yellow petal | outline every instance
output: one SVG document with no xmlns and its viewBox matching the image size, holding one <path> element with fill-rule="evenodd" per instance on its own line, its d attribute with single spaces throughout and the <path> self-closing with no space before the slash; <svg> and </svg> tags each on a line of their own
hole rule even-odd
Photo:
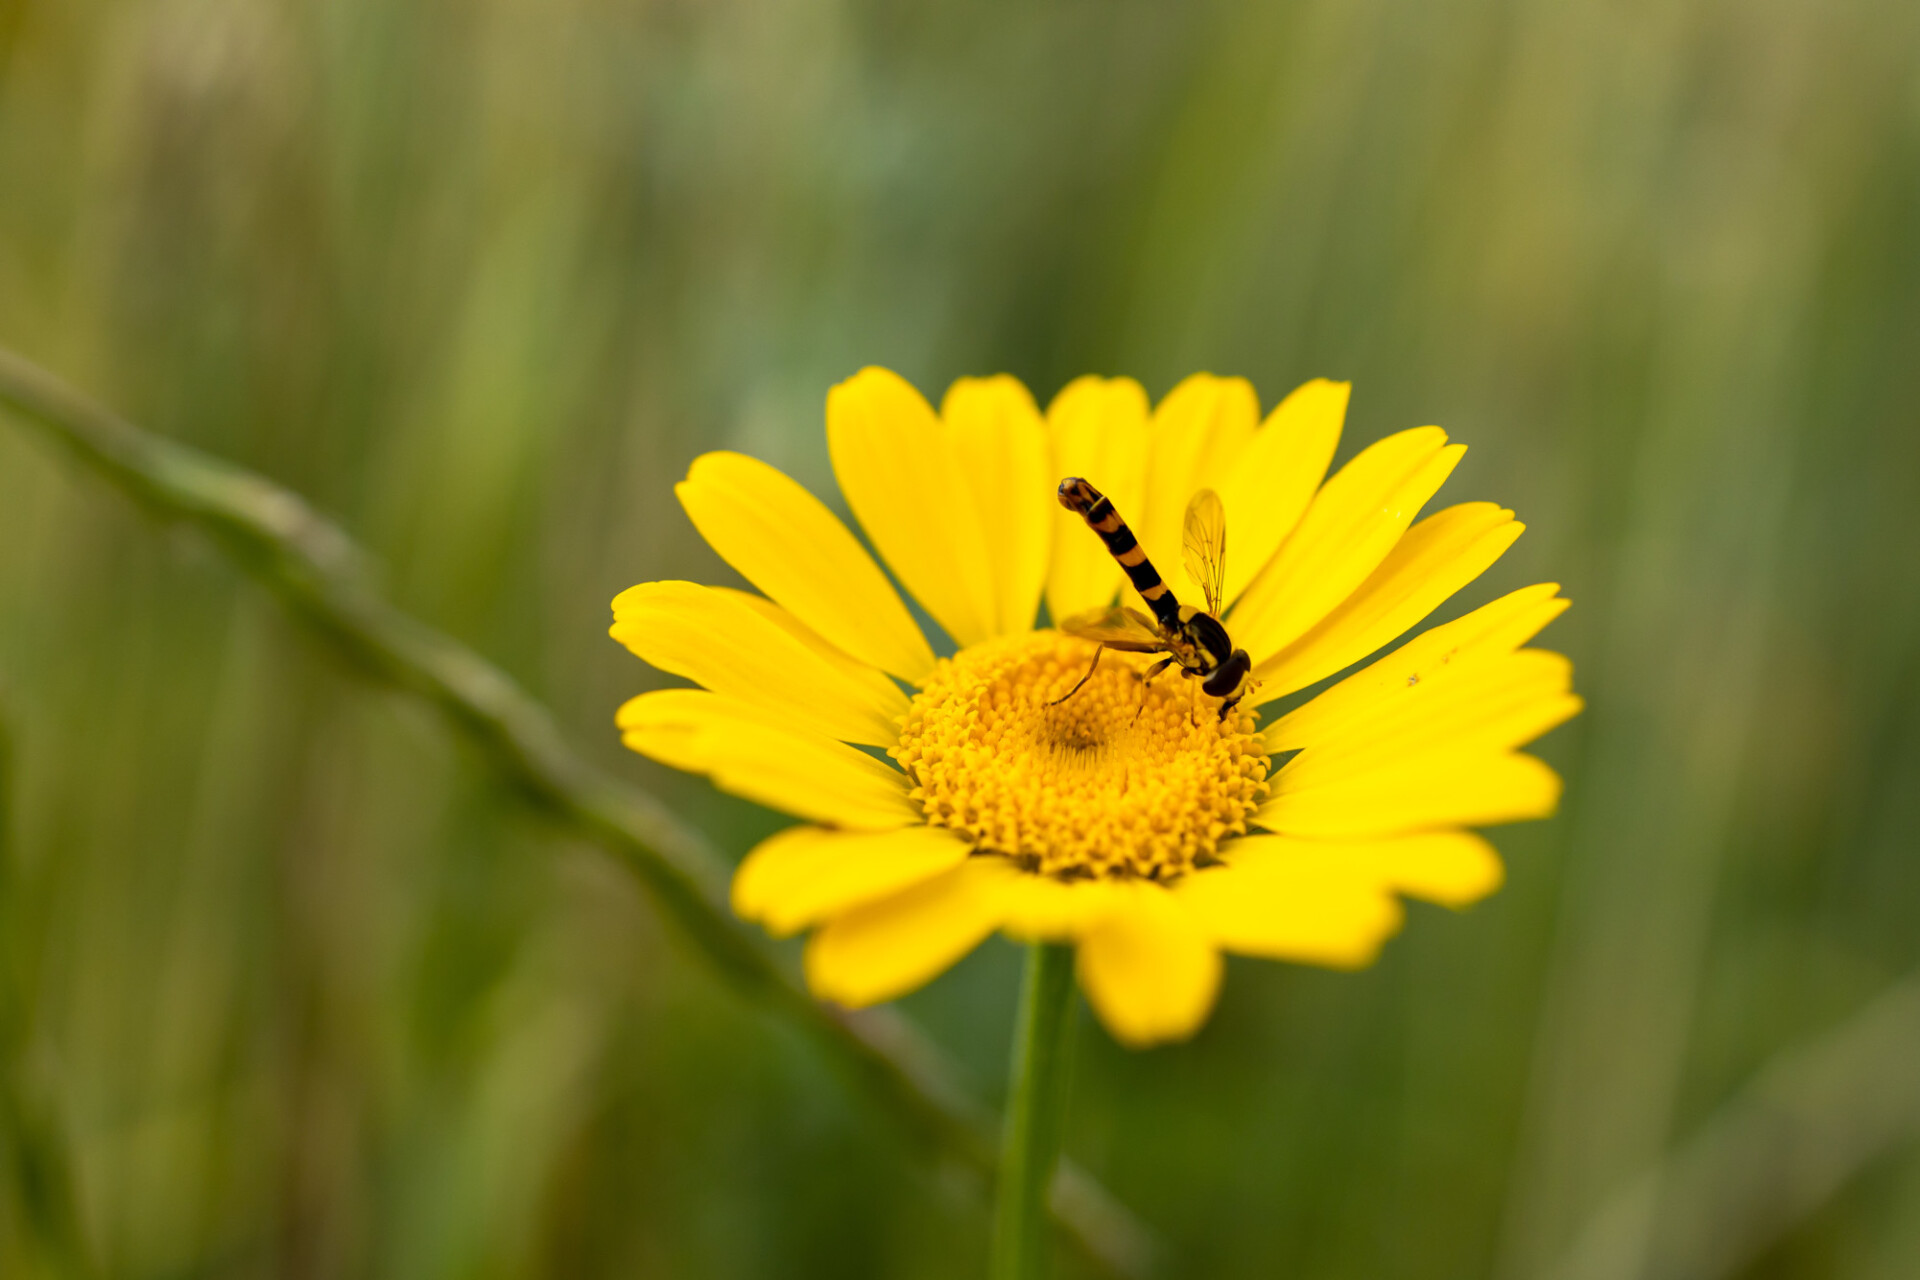
<svg viewBox="0 0 1920 1280">
<path fill-rule="evenodd" d="M 1469 832 L 1433 832 L 1375 845 L 1357 856 L 1370 863 L 1369 869 L 1401 893 L 1458 909 L 1472 904 L 1498 890 L 1504 882 L 1504 866 L 1497 851 L 1486 839 Z"/>
<path fill-rule="evenodd" d="M 1343 680 L 1269 726 L 1263 735 L 1270 752 L 1277 753 L 1332 739 L 1341 724 L 1354 724 L 1380 707 L 1398 702 L 1408 689 L 1450 678 L 1480 663 L 1505 658 L 1566 609 L 1570 602 L 1556 597 L 1557 584 L 1540 584 L 1517 590 L 1459 618 L 1421 634 L 1398 649 Z"/>
<path fill-rule="evenodd" d="M 1000 916 L 998 894 L 1011 872 L 1004 859 L 979 856 L 897 893 L 836 916 L 811 936 L 804 956 L 808 985 L 816 995 L 850 1007 L 862 1007 L 901 996 L 929 981 L 972 950 L 997 928 Z"/>
<path fill-rule="evenodd" d="M 1485 502 L 1455 505 L 1413 525 L 1369 578 L 1320 623 L 1254 670 L 1262 684 L 1256 696 L 1264 703 L 1304 688 L 1359 660 L 1418 623 L 1461 588 L 1478 577 L 1510 547 L 1524 529 L 1510 511 Z"/>
<path fill-rule="evenodd" d="M 957 866 L 969 856 L 969 847 L 949 831 L 920 825 L 879 832 L 842 832 L 801 825 L 764 840 L 745 859 L 734 876 L 731 894 L 733 909 L 741 917 L 758 921 L 782 937 L 854 907 L 891 895 Z"/>
<path fill-rule="evenodd" d="M 1048 876 L 1025 874 L 1008 881 L 1002 892 L 1002 931 L 1019 941 L 1061 941 L 1079 938 L 1128 898 L 1126 887 L 1108 879 L 1083 879 L 1063 880 Z"/>
<path fill-rule="evenodd" d="M 1286 766 L 1273 778 L 1273 796 L 1253 815 L 1252 823 L 1274 833 L 1330 839 L 1396 835 L 1456 826 L 1477 826 L 1549 816 L 1561 793 L 1560 779 L 1547 765 L 1530 755 L 1512 753 L 1447 759 L 1430 756 L 1310 786 L 1290 783 Z"/>
<path fill-rule="evenodd" d="M 1224 600 L 1231 605 L 1272 557 L 1299 520 L 1324 477 L 1339 440 L 1350 395 L 1350 384 L 1316 379 L 1297 388 L 1278 405 L 1216 481 L 1227 515 L 1229 539 Z"/>
<path fill-rule="evenodd" d="M 717 787 L 761 804 L 821 823 L 861 830 L 883 830 L 920 822 L 922 816 L 909 797 L 906 775 L 855 748 L 786 723 L 752 705 L 707 691 L 674 689 L 640 695 L 621 706 L 616 719 L 627 747 L 673 767 L 709 776 Z"/>
<path fill-rule="evenodd" d="M 822 642 L 777 605 L 745 593 L 684 582 L 654 582 L 632 587 L 614 599 L 612 636 L 654 667 L 691 679 L 709 690 L 751 703 L 805 728 L 847 741 L 890 747 L 899 739 L 894 719 L 906 713 L 909 701 L 897 685 L 883 673 Z"/>
<path fill-rule="evenodd" d="M 1136 880 L 1113 886 L 1126 896 L 1082 938 L 1076 955 L 1079 981 L 1097 1015 L 1115 1038 L 1137 1048 L 1190 1036 L 1202 1025 L 1217 996 L 1223 965 L 1218 951 L 1193 917 L 1186 912 L 1166 888 Z"/>
<path fill-rule="evenodd" d="M 1138 513 L 1121 509 L 1151 561 L 1178 597 L 1200 608 L 1204 603 L 1181 571 L 1183 523 L 1187 506 L 1196 490 L 1207 487 L 1218 488 L 1253 435 L 1259 420 L 1258 398 L 1250 383 L 1242 378 L 1224 378 L 1202 373 L 1185 378 L 1157 406 L 1150 421 L 1145 503 Z M 1137 601 L 1129 586 L 1129 597 Z"/>
<path fill-rule="evenodd" d="M 1358 588 L 1392 550 L 1421 506 L 1439 489 L 1465 447 L 1445 444 L 1446 434 L 1435 426 L 1404 431 L 1374 444 L 1350 461 L 1316 494 L 1303 517 L 1272 560 L 1243 594 L 1228 624 L 1235 643 L 1247 649 L 1257 665 L 1309 630 Z"/>
<path fill-rule="evenodd" d="M 994 635 L 1031 631 L 1047 575 L 1055 512 L 1061 511 L 1053 495 L 1059 476 L 1051 476 L 1045 431 L 1031 395 L 1019 381 L 1005 374 L 989 378 L 963 378 L 954 383 L 943 400 L 942 415 L 958 467 L 971 479 L 994 597 Z"/>
<path fill-rule="evenodd" d="M 732 567 L 820 636 L 853 657 L 913 682 L 933 667 L 933 653 L 892 586 L 846 527 L 820 502 L 795 481 L 763 462 L 737 453 L 717 452 L 698 457 L 675 492 L 701 535 Z"/>
<path fill-rule="evenodd" d="M 1047 410 L 1053 482 L 1070 475 L 1083 476 L 1106 494 L 1127 519 L 1143 510 L 1148 404 L 1144 390 L 1130 378 L 1102 379 L 1089 376 L 1074 380 L 1057 395 Z M 1112 603 L 1125 579 L 1102 542 L 1076 515 L 1053 503 L 1054 538 L 1046 601 L 1055 620 Z"/>
<path fill-rule="evenodd" d="M 942 425 L 920 393 L 897 375 L 880 368 L 868 368 L 830 390 L 827 405 L 828 444 L 836 476 L 853 514 L 900 581 L 960 646 L 972 645 L 996 633 L 997 601 L 973 485 Z"/>
<path fill-rule="evenodd" d="M 715 588 L 726 593 L 784 631 L 832 664 L 872 673 L 879 670 L 857 659 L 830 643 L 776 603 L 754 593 L 725 588 Z"/>
<path fill-rule="evenodd" d="M 1500 888 L 1505 874 L 1497 851 L 1482 837 L 1466 831 L 1441 831 L 1383 839 L 1352 841 L 1306 840 L 1283 836 L 1255 835 L 1225 845 L 1221 853 L 1236 874 L 1252 878 L 1343 879 L 1459 908 L 1477 901 Z"/>
<path fill-rule="evenodd" d="M 1304 749 L 1287 767 L 1295 785 L 1310 785 L 1373 768 L 1400 764 L 1428 756 L 1459 757 L 1497 754 L 1526 744 L 1579 712 L 1582 701 L 1570 693 L 1571 664 L 1563 655 L 1529 648 L 1488 661 L 1443 670 L 1435 678 L 1401 686 L 1336 722 L 1324 722 L 1319 734 L 1302 740 L 1280 733 L 1279 740 Z"/>
<path fill-rule="evenodd" d="M 1279 869 L 1248 867 L 1233 862 L 1186 876 L 1174 886 L 1175 896 L 1209 938 L 1218 946 L 1237 953 L 1342 968 L 1357 968 L 1372 963 L 1383 941 L 1397 931 L 1405 915 L 1399 903 L 1383 885 L 1318 868 Z"/>
</svg>

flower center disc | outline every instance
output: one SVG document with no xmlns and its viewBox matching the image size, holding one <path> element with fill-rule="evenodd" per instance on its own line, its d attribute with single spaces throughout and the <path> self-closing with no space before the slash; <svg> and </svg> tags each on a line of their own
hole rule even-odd
<svg viewBox="0 0 1920 1280">
<path fill-rule="evenodd" d="M 961 831 L 981 850 L 1007 855 L 1040 872 L 1064 876 L 1131 875 L 1167 880 L 1211 860 L 1221 839 L 1245 832 L 1245 821 L 1264 795 L 1269 764 L 1251 713 L 1236 708 L 1221 722 L 1217 700 L 1196 693 L 1193 682 L 1171 666 L 1142 691 L 1141 673 L 1157 656 L 1106 651 L 1086 684 L 1058 706 L 1047 705 L 1070 691 L 1093 659 L 1094 644 L 1050 630 L 975 645 L 939 663 L 911 704 L 894 757 L 917 784 L 913 792 L 929 823 Z"/>
</svg>

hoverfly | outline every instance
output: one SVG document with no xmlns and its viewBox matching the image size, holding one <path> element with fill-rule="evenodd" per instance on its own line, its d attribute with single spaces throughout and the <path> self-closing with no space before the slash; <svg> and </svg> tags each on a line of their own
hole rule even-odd
<svg viewBox="0 0 1920 1280">
<path fill-rule="evenodd" d="M 1109 499 L 1082 477 L 1067 477 L 1057 487 L 1061 505 L 1081 516 L 1103 542 L 1155 616 L 1150 619 L 1130 607 L 1118 606 L 1077 614 L 1058 623 L 1063 632 L 1098 643 L 1092 664 L 1076 685 L 1052 705 L 1072 697 L 1091 677 L 1106 649 L 1169 655 L 1144 672 L 1142 694 L 1144 708 L 1145 685 L 1174 663 L 1209 696 L 1221 698 L 1220 719 L 1247 693 L 1252 683 L 1250 657 L 1244 649 L 1235 648 L 1220 620 L 1224 580 L 1225 520 L 1223 505 L 1213 489 L 1200 490 L 1190 501 L 1184 520 L 1184 560 L 1187 571 L 1204 592 L 1206 611 L 1179 604 Z"/>
</svg>

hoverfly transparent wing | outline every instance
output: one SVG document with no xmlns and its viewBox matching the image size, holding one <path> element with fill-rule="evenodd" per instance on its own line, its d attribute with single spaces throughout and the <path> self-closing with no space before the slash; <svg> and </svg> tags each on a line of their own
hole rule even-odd
<svg viewBox="0 0 1920 1280">
<path fill-rule="evenodd" d="M 1184 561 L 1187 572 L 1204 594 L 1208 613 L 1218 618 L 1222 612 L 1226 539 L 1224 507 L 1217 493 L 1210 488 L 1200 490 L 1191 499 L 1185 515 L 1183 541 Z"/>
<path fill-rule="evenodd" d="M 1124 605 L 1092 610 L 1068 617 L 1059 624 L 1059 629 L 1065 633 L 1096 642 L 1118 650 L 1137 652 L 1160 652 L 1167 647 L 1153 621 Z"/>
</svg>

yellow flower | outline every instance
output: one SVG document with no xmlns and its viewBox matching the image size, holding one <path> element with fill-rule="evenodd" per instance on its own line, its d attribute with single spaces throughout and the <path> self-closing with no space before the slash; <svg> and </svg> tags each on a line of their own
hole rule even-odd
<svg viewBox="0 0 1920 1280">
<path fill-rule="evenodd" d="M 826 505 L 771 466 L 735 452 L 703 455 L 675 491 L 702 536 L 762 594 L 676 582 L 642 583 L 615 599 L 613 635 L 649 663 L 702 686 L 643 694 L 621 708 L 617 721 L 630 748 L 806 821 L 754 848 L 733 880 L 734 909 L 782 936 L 812 927 L 805 970 L 816 994 L 855 1007 L 891 999 L 926 983 L 992 934 L 1076 943 L 1079 984 L 1112 1034 L 1137 1046 L 1191 1035 L 1215 1002 L 1224 951 L 1340 967 L 1367 965 L 1402 919 L 1401 894 L 1462 907 L 1497 888 L 1503 869 L 1491 846 L 1464 828 L 1549 814 L 1560 780 L 1519 747 L 1580 710 L 1563 656 L 1520 647 L 1568 605 L 1552 583 L 1523 589 L 1423 634 L 1261 728 L 1256 708 L 1325 680 L 1393 641 L 1493 563 L 1523 530 L 1508 509 L 1477 501 L 1412 522 L 1464 452 L 1431 426 L 1377 441 L 1322 483 L 1344 420 L 1348 386 L 1321 380 L 1302 385 L 1263 420 L 1248 382 L 1195 374 L 1152 409 L 1136 382 L 1080 378 L 1041 413 L 1022 384 L 1006 376 L 956 382 L 937 413 L 899 376 L 872 367 L 833 389 L 826 402 L 829 451 L 846 502 L 895 577 L 959 648 L 940 659 L 885 573 Z M 1201 603 L 1180 570 L 1182 513 L 1197 489 L 1215 488 L 1227 513 L 1226 630 L 1252 656 L 1258 687 L 1224 719 L 1178 670 L 1142 688 L 1146 656 L 1107 653 L 1077 695 L 1052 706 L 1087 669 L 1093 644 L 1035 624 L 1043 601 L 1054 619 L 1117 601 L 1125 580 L 1095 533 L 1055 503 L 1055 483 L 1082 474 L 1106 491 L 1176 595 Z"/>
</svg>

